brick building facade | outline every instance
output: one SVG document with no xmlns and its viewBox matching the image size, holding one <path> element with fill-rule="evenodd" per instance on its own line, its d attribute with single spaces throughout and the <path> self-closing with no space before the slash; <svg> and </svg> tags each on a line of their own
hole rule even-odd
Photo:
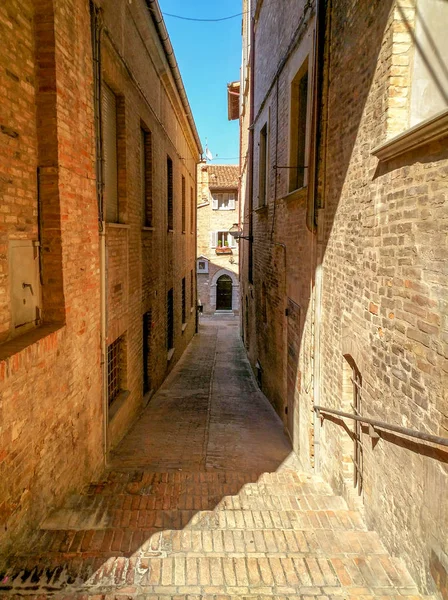
<svg viewBox="0 0 448 600">
<path fill-rule="evenodd" d="M 243 62 L 241 86 L 242 177 L 243 229 L 250 241 L 241 241 L 240 267 L 243 333 L 249 356 L 263 389 L 282 418 L 304 467 L 320 472 L 350 503 L 362 506 L 370 526 L 378 530 L 391 551 L 403 557 L 422 588 L 448 597 L 448 502 L 447 453 L 443 446 L 378 428 L 374 431 L 352 420 L 314 411 L 315 405 L 339 410 L 448 439 L 447 288 L 448 116 L 447 41 L 440 24 L 448 18 L 448 4 L 437 0 L 287 1 L 280 12 L 272 2 L 243 2 Z"/>
<path fill-rule="evenodd" d="M 66 495 L 102 471 L 109 450 L 114 447 L 186 348 L 195 331 L 196 165 L 202 150 L 157 2 L 140 0 L 124 3 L 102 0 L 95 5 L 87 0 L 7 0 L 0 5 L 0 78 L 3 91 L 0 116 L 0 385 L 0 542 L 2 550 L 13 544 L 16 550 L 22 535 Z"/>
<path fill-rule="evenodd" d="M 198 167 L 198 178 L 197 238 L 197 257 L 198 302 L 203 314 L 212 314 L 216 311 L 231 311 L 235 314 L 239 313 L 239 288 L 238 269 L 239 263 L 238 242 L 228 233 L 233 225 L 239 223 L 239 209 L 238 186 L 239 167 L 235 165 L 208 165 L 202 162 Z"/>
</svg>

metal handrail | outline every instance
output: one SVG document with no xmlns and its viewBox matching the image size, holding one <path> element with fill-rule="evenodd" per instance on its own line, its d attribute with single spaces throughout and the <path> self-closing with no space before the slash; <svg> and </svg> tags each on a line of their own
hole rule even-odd
<svg viewBox="0 0 448 600">
<path fill-rule="evenodd" d="M 411 437 L 448 447 L 448 438 L 433 435 L 400 426 L 390 424 L 360 415 L 356 415 L 333 409 L 327 408 L 320 406 L 314 406 L 313 408 L 319 418 L 321 412 L 331 414 L 361 422 L 385 430 L 396 432 Z"/>
</svg>

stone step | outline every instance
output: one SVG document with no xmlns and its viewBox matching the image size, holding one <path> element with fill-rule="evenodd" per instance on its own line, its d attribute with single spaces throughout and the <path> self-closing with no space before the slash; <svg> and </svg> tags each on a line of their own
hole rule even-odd
<svg viewBox="0 0 448 600">
<path fill-rule="evenodd" d="M 30 553 L 39 555 L 60 553 L 65 555 L 70 554 L 102 553 L 106 555 L 121 552 L 128 554 L 140 554 L 160 552 L 166 555 L 182 555 L 231 554 L 237 556 L 244 554 L 272 554 L 293 555 L 314 554 L 335 556 L 341 554 L 387 554 L 375 532 L 368 531 L 296 530 L 270 529 L 258 530 L 245 529 L 185 530 L 180 531 L 168 530 L 144 530 L 127 528 L 114 530 L 54 531 L 44 533 L 30 543 Z"/>
<path fill-rule="evenodd" d="M 129 528 L 134 529 L 138 528 L 152 530 L 175 529 L 209 530 L 218 529 L 266 529 L 297 530 L 329 529 L 337 531 L 354 530 L 365 530 L 366 527 L 358 512 L 345 510 L 295 511 L 268 510 L 263 511 L 237 510 L 198 511 L 190 510 L 117 511 L 96 510 L 74 511 L 67 509 L 60 509 L 52 513 L 42 524 L 42 530 L 88 530 Z"/>
<path fill-rule="evenodd" d="M 103 496 L 81 496 L 75 495 L 68 499 L 63 507 L 56 512 L 62 514 L 74 514 L 86 511 L 93 513 L 107 513 L 109 519 L 120 513 L 145 513 L 155 510 L 170 510 L 219 511 L 224 510 L 239 511 L 243 510 L 262 511 L 266 510 L 299 511 L 346 510 L 347 506 L 345 501 L 341 496 L 313 494 L 281 495 L 248 495 L 244 493 L 236 495 L 205 495 L 180 493 L 179 495 L 147 494 L 123 494 Z M 51 513 L 49 519 L 54 518 Z"/>
<path fill-rule="evenodd" d="M 221 497 L 237 495 L 247 497 L 264 495 L 283 496 L 334 495 L 329 485 L 321 481 L 316 480 L 302 481 L 294 481 L 292 476 L 290 481 L 252 480 L 236 477 L 221 481 L 216 478 L 209 481 L 197 481 L 189 479 L 183 479 L 179 481 L 160 481 L 160 476 L 165 474 L 149 473 L 137 481 L 119 480 L 106 480 L 89 484 L 85 489 L 83 495 L 91 497 L 114 496 L 119 495 L 161 497 L 198 496 Z"/>
<path fill-rule="evenodd" d="M 393 596 L 398 595 L 418 595 L 415 585 L 399 559 L 386 556 L 322 557 L 228 557 L 205 556 L 201 557 L 138 557 L 85 558 L 52 564 L 48 559 L 40 565 L 31 560 L 23 563 L 21 569 L 13 568 L 1 574 L 0 591 L 19 594 L 56 592 L 75 593 L 87 590 L 91 593 L 105 593 L 109 591 L 144 594 L 218 594 L 223 591 L 230 595 L 257 594 L 277 596 L 282 594 L 315 595 L 369 595 Z"/>
</svg>

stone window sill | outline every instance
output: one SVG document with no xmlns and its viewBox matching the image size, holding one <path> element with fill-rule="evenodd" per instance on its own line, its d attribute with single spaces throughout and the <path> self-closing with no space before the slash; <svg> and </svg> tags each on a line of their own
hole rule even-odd
<svg viewBox="0 0 448 600">
<path fill-rule="evenodd" d="M 175 350 L 175 348 L 171 348 L 168 352 L 167 357 L 167 362 L 169 362 L 172 358 L 174 354 Z"/>
<path fill-rule="evenodd" d="M 113 421 L 113 420 L 120 411 L 124 405 L 127 399 L 130 395 L 130 390 L 121 390 L 119 394 L 112 403 L 109 408 L 108 414 L 109 418 L 109 422 Z"/>
<path fill-rule="evenodd" d="M 106 222 L 106 228 L 119 229 L 130 229 L 130 225 L 129 224 L 119 223 L 110 222 Z"/>
<path fill-rule="evenodd" d="M 183 323 L 182 326 L 182 332 L 183 332 L 185 331 L 187 327 L 187 323 Z"/>
<path fill-rule="evenodd" d="M 254 208 L 254 212 L 259 213 L 263 213 L 267 212 L 268 206 L 269 205 L 265 204 L 264 205 Z"/>
<path fill-rule="evenodd" d="M 142 228 L 141 228 L 143 232 L 151 232 L 155 230 L 155 228 L 151 226 L 152 227 L 148 226 L 142 226 Z"/>
<path fill-rule="evenodd" d="M 302 187 L 289 192 L 285 197 L 284 195 L 284 200 L 289 201 L 291 201 L 304 198 L 306 196 L 307 190 L 307 184 Z"/>
<path fill-rule="evenodd" d="M 5 342 L 0 345 L 0 361 L 6 361 L 12 357 L 24 351 L 28 347 L 38 343 L 45 338 L 63 328 L 64 324 L 60 323 L 58 324 L 44 324 L 30 330 L 23 334 Z"/>
<path fill-rule="evenodd" d="M 403 133 L 375 147 L 370 153 L 375 156 L 381 161 L 390 160 L 414 149 L 444 137 L 448 136 L 448 109 L 447 109 L 424 121 L 409 129 Z"/>
</svg>

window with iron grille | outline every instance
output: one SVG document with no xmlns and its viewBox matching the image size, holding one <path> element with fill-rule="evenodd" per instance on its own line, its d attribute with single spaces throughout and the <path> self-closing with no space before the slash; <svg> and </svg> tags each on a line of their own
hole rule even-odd
<svg viewBox="0 0 448 600">
<path fill-rule="evenodd" d="M 185 178 L 186 177 L 182 176 L 182 185 L 181 189 L 182 199 L 182 233 L 186 233 L 186 183 Z"/>
<path fill-rule="evenodd" d="M 195 221 L 195 201 L 193 187 L 191 187 L 190 190 L 190 201 L 191 205 L 190 220 L 191 233 L 193 234 L 195 229 L 194 225 Z"/>
<path fill-rule="evenodd" d="M 152 133 L 147 129 L 143 127 L 141 129 L 141 177 L 142 197 L 143 219 L 143 225 L 147 227 L 153 227 L 153 184 L 152 161 Z"/>
<path fill-rule="evenodd" d="M 306 183 L 305 173 L 307 158 L 306 139 L 308 104 L 308 58 L 293 80 L 291 87 L 291 111 L 290 134 L 291 138 L 290 145 L 290 191 L 302 188 Z"/>
<path fill-rule="evenodd" d="M 190 275 L 190 308 L 193 308 L 194 306 L 194 277 L 193 270 L 191 270 Z"/>
<path fill-rule="evenodd" d="M 107 372 L 108 380 L 108 402 L 110 406 L 120 393 L 122 390 L 122 372 L 124 343 L 124 337 L 121 336 L 108 346 L 107 353 L 107 362 L 108 368 Z"/>
<path fill-rule="evenodd" d="M 173 203 L 173 163 L 171 158 L 167 156 L 167 212 L 168 230 L 173 232 L 174 226 Z"/>
<path fill-rule="evenodd" d="M 152 318 L 152 311 L 151 310 L 143 314 L 143 383 L 143 395 L 149 392 L 151 388 L 150 371 L 150 362 L 151 340 Z"/>
<path fill-rule="evenodd" d="M 186 279 L 184 276 L 182 279 L 182 323 L 185 324 L 186 322 Z"/>
<path fill-rule="evenodd" d="M 259 144 L 259 184 L 258 203 L 258 207 L 265 206 L 267 197 L 268 154 L 268 131 L 267 122 L 260 131 Z"/>
<path fill-rule="evenodd" d="M 174 348 L 174 308 L 173 287 L 168 291 L 167 296 L 167 347 L 168 351 Z"/>
</svg>

